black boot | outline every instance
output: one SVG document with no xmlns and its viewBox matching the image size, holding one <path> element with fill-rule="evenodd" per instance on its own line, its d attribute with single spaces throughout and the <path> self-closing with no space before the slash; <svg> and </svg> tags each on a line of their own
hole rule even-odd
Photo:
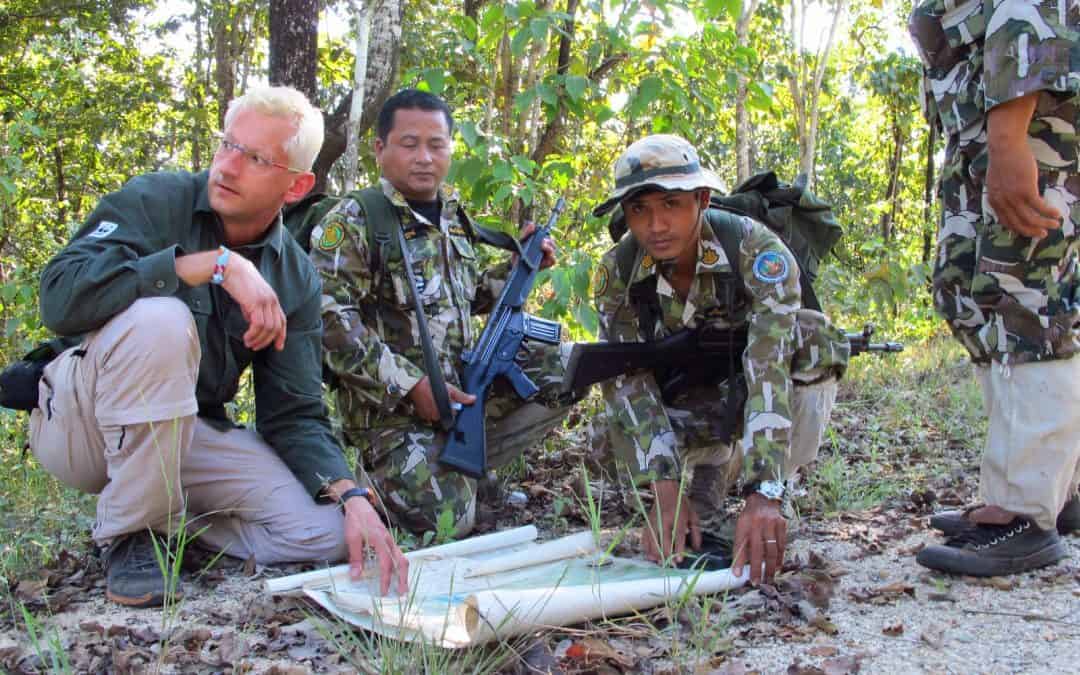
<svg viewBox="0 0 1080 675">
<path fill-rule="evenodd" d="M 955 536 L 965 529 L 974 526 L 973 522 L 968 519 L 968 514 L 980 506 L 973 506 L 960 510 L 955 510 L 940 512 L 931 516 L 929 521 L 931 527 L 940 531 L 947 537 Z M 1067 535 L 1080 530 L 1080 497 L 1074 495 L 1063 507 L 1056 520 L 1056 527 L 1059 534 Z"/>
<path fill-rule="evenodd" d="M 107 570 L 107 597 L 114 602 L 133 607 L 154 607 L 163 605 L 165 590 L 165 577 L 155 555 L 154 546 L 149 532 L 141 531 L 118 537 L 104 552 L 104 559 Z"/>
<path fill-rule="evenodd" d="M 955 574 L 978 576 L 1000 576 L 1025 572 L 1055 563 L 1067 555 L 1066 548 L 1056 531 L 1039 529 L 1029 518 L 1017 517 L 1005 525 L 978 524 L 970 526 L 946 541 L 945 545 L 929 546 L 918 553 L 917 562 L 925 567 Z"/>
</svg>

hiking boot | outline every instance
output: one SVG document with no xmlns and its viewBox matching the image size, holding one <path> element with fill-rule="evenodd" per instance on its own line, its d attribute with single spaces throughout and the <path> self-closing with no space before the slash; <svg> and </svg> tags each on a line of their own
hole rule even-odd
<svg viewBox="0 0 1080 675">
<path fill-rule="evenodd" d="M 156 558 L 150 532 L 142 531 L 122 536 L 114 541 L 104 552 L 105 565 L 107 569 L 107 597 L 113 602 L 132 607 L 153 607 L 162 606 L 165 592 L 165 580 Z"/>
<path fill-rule="evenodd" d="M 1000 576 L 1024 572 L 1055 563 L 1067 555 L 1066 548 L 1055 530 L 1041 530 L 1027 518 L 1017 517 L 1005 525 L 978 524 L 968 527 L 946 541 L 945 545 L 929 546 L 918 553 L 916 562 L 925 567 L 955 574 L 975 576 Z"/>
<path fill-rule="evenodd" d="M 971 512 L 982 505 L 976 505 L 960 510 L 955 510 L 940 512 L 931 516 L 929 521 L 931 527 L 942 532 L 947 537 L 955 536 L 963 530 L 975 525 L 968 517 Z M 1080 530 L 1080 496 L 1074 495 L 1063 507 L 1056 520 L 1056 529 L 1059 534 L 1066 535 Z"/>
</svg>

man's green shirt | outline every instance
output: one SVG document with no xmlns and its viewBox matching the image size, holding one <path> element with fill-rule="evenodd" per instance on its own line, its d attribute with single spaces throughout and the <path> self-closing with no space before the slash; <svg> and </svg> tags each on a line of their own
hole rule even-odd
<svg viewBox="0 0 1080 675">
<path fill-rule="evenodd" d="M 66 248 L 53 258 L 42 273 L 40 294 L 41 312 L 45 325 L 60 335 L 76 335 L 95 330 L 142 297 L 176 297 L 189 307 L 197 328 L 202 352 L 196 392 L 200 416 L 221 430 L 231 425 L 223 406 L 237 394 L 240 375 L 250 364 L 253 368 L 257 431 L 314 496 L 326 482 L 353 476 L 329 425 L 321 390 L 321 280 L 304 253 L 278 220 L 260 241 L 231 251 L 250 260 L 275 292 L 288 321 L 285 348 L 280 352 L 270 346 L 256 352 L 244 346 L 243 336 L 249 326 L 236 302 L 218 285 L 187 286 L 175 274 L 175 259 L 184 254 L 216 249 L 225 242 L 222 224 L 209 205 L 206 173 L 151 173 L 131 179 L 121 190 L 105 196 Z"/>
</svg>

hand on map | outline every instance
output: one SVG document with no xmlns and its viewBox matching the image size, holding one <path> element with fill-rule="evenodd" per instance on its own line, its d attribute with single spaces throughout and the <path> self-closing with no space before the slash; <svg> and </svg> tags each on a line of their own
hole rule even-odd
<svg viewBox="0 0 1080 675">
<path fill-rule="evenodd" d="M 702 544 L 699 518 L 686 495 L 681 495 L 679 481 L 663 480 L 653 483 L 654 503 L 642 533 L 642 544 L 646 558 L 651 561 L 663 564 L 671 561 L 673 555 L 675 563 L 681 562 L 686 548 L 687 533 L 690 533 L 691 545 L 694 549 L 700 549 Z"/>
<path fill-rule="evenodd" d="M 350 577 L 354 580 L 360 579 L 363 574 L 368 547 L 374 552 L 379 571 L 381 595 L 386 595 L 390 588 L 391 583 L 396 577 L 398 594 L 403 595 L 408 592 L 408 578 L 409 564 L 373 507 L 365 498 L 352 498 L 345 503 L 345 537 L 348 548 L 350 565 Z"/>
<path fill-rule="evenodd" d="M 743 510 L 736 522 L 734 548 L 735 558 L 731 568 L 734 573 L 740 573 L 746 563 L 750 565 L 750 584 L 757 585 L 763 581 L 771 582 L 778 570 L 782 568 L 787 539 L 787 521 L 780 512 L 780 500 L 771 500 L 758 493 L 752 493 L 747 499 Z M 766 566 L 762 576 L 762 563 Z"/>
</svg>

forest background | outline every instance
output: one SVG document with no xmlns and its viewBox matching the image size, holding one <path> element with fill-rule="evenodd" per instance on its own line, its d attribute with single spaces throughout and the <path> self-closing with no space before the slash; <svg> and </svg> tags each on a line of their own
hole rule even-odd
<svg viewBox="0 0 1080 675">
<path fill-rule="evenodd" d="M 731 187 L 758 170 L 774 169 L 785 181 L 807 172 L 814 191 L 832 204 L 846 232 L 815 286 L 837 324 L 853 328 L 872 320 L 882 332 L 915 344 L 943 331 L 925 290 L 936 225 L 931 198 L 935 144 L 919 111 L 920 67 L 905 30 L 912 0 L 515 0 L 368 0 L 238 0 L 7 0 L 0 11 L 0 367 L 18 358 L 47 334 L 38 317 L 37 286 L 40 271 L 104 194 L 144 171 L 207 168 L 226 103 L 255 82 L 288 83 L 306 92 L 326 114 L 328 134 L 317 167 L 323 190 L 341 190 L 359 27 L 370 20 L 358 157 L 360 185 L 377 178 L 371 150 L 372 122 L 382 100 L 402 86 L 422 87 L 448 99 L 458 121 L 451 181 L 460 189 L 468 210 L 482 223 L 513 231 L 525 219 L 542 216 L 559 194 L 570 204 L 556 231 L 562 264 L 544 274 L 532 298 L 540 314 L 563 321 L 574 339 L 594 339 L 597 323 L 588 292 L 593 263 L 611 243 L 604 222 L 588 214 L 609 187 L 613 160 L 627 144 L 651 132 L 683 134 Z M 0 472 L 24 476 L 20 492 L 34 492 L 33 482 L 49 480 L 28 465 L 23 417 L 0 409 Z M 50 548 L 42 541 L 28 548 L 22 536 L 1 545 L 3 564 L 28 563 Z M 0 490 L 0 513 L 6 513 L 25 497 Z"/>
</svg>

